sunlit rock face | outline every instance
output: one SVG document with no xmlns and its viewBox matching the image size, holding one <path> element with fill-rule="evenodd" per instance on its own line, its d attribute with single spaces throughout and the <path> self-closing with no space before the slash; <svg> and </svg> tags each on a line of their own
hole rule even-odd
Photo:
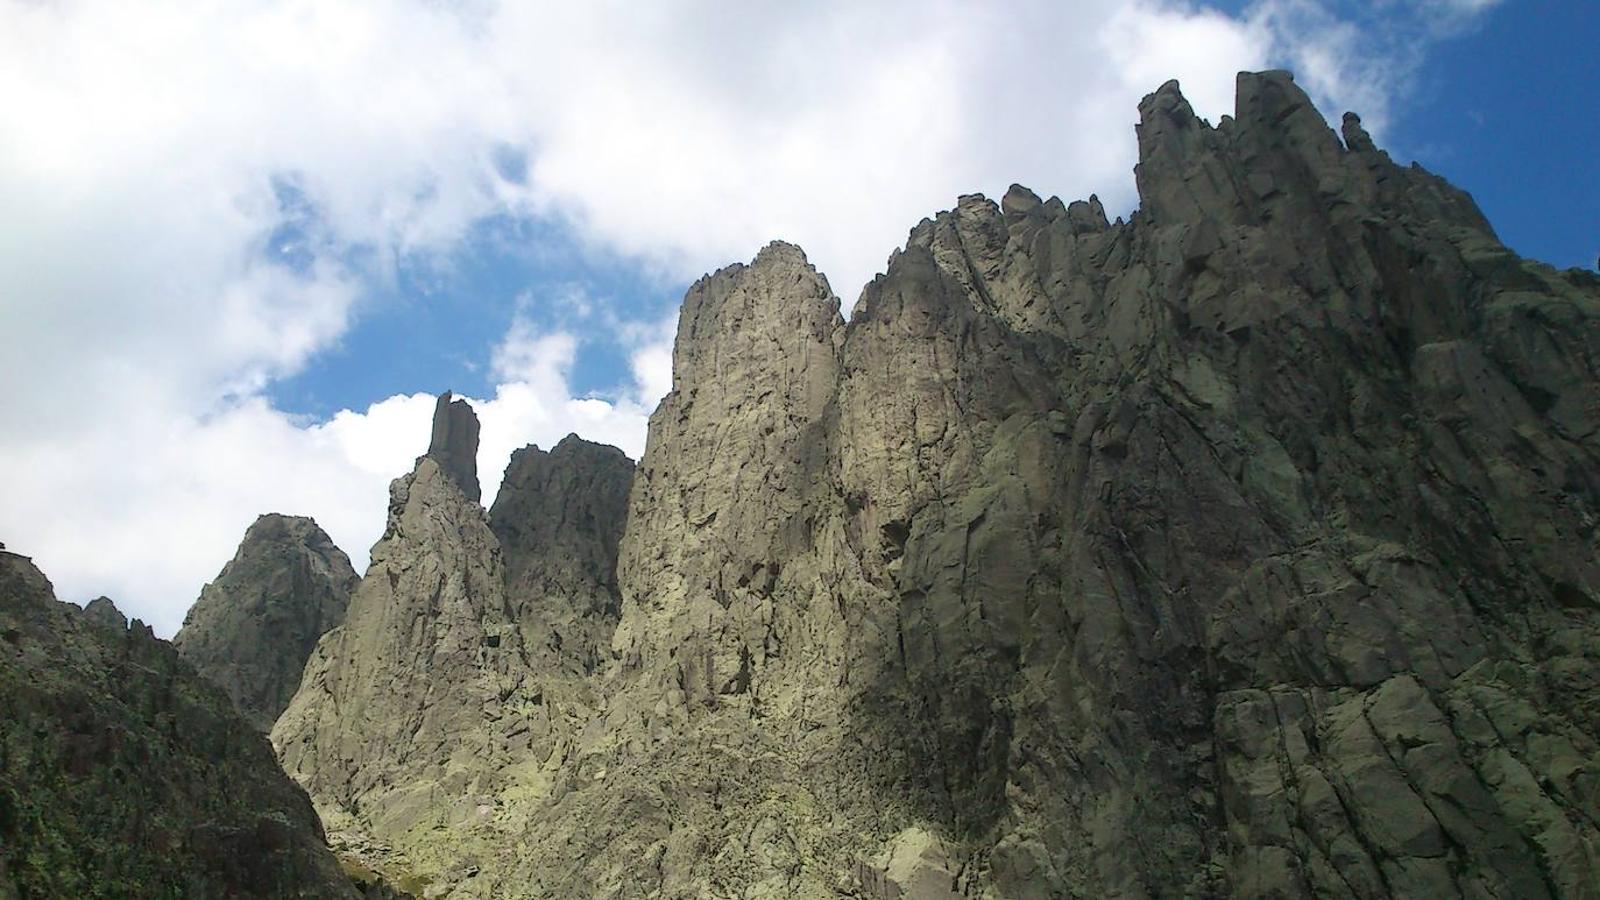
<svg viewBox="0 0 1600 900">
<path fill-rule="evenodd" d="M 1140 104 L 1137 213 L 1111 223 L 1096 199 L 1066 203 L 1014 186 L 998 204 L 974 195 L 916 226 L 844 321 L 832 289 L 795 246 L 778 243 L 693 285 L 680 315 L 672 390 L 657 410 L 636 472 L 588 451 L 512 463 L 530 473 L 488 520 L 452 469 L 430 456 L 395 486 L 390 527 L 341 627 L 324 638 L 273 738 L 287 767 L 319 802 L 441 895 L 586 897 L 1585 896 L 1600 879 L 1600 553 L 1600 279 L 1521 260 L 1502 246 L 1469 197 L 1426 171 L 1396 166 L 1349 116 L 1337 135 L 1285 72 L 1240 75 L 1236 114 L 1211 126 L 1168 83 Z M 540 518 L 582 508 L 592 526 L 558 538 Z M 621 529 L 600 512 L 629 483 Z"/>
</svg>

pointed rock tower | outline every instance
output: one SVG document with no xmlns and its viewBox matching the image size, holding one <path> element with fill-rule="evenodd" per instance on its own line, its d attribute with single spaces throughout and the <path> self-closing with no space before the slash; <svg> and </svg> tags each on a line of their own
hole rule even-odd
<svg viewBox="0 0 1600 900">
<path fill-rule="evenodd" d="M 457 823 L 451 817 L 475 808 L 498 759 L 529 744 L 518 687 L 527 669 L 520 637 L 505 598 L 505 578 L 499 546 L 475 497 L 477 420 L 465 401 L 449 401 L 447 393 L 437 408 L 430 452 L 419 459 L 413 472 L 393 482 L 386 533 L 373 548 L 368 572 L 352 596 L 344 624 L 325 635 L 308 663 L 299 690 L 271 733 L 286 771 L 306 786 L 332 824 L 361 809 L 366 828 L 386 836 Z"/>
<path fill-rule="evenodd" d="M 427 454 L 457 486 L 466 498 L 475 502 L 481 498 L 476 459 L 479 436 L 479 423 L 470 405 L 465 400 L 454 399 L 451 391 L 445 391 L 437 400 L 433 421 L 429 448 Z"/>
</svg>

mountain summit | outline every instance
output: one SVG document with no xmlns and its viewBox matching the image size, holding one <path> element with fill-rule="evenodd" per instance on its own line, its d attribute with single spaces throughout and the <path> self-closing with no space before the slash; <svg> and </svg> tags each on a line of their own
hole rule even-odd
<svg viewBox="0 0 1600 900">
<path fill-rule="evenodd" d="M 469 500 L 478 501 L 481 495 L 477 474 L 477 455 L 479 436 L 479 425 L 476 415 L 465 400 L 453 399 L 451 391 L 446 391 L 437 400 L 429 448 L 426 455 L 436 461 L 439 466 L 456 484 Z"/>
<path fill-rule="evenodd" d="M 233 559 L 201 594 L 173 641 L 180 655 L 229 694 L 240 713 L 265 734 L 299 687 L 304 666 L 320 636 L 343 621 L 350 593 L 359 580 L 348 558 L 310 518 L 270 514 L 261 516 L 248 529 Z"/>
</svg>

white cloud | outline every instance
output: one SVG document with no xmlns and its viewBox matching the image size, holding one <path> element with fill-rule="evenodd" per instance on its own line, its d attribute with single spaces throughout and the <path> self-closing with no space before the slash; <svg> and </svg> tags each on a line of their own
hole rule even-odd
<svg viewBox="0 0 1600 900">
<path fill-rule="evenodd" d="M 631 374 L 638 385 L 640 399 L 652 407 L 672 389 L 672 332 L 668 331 L 664 340 L 640 346 L 630 357 Z"/>
<path fill-rule="evenodd" d="M 1381 143 L 1389 126 L 1394 104 L 1410 95 L 1418 71 L 1432 45 L 1477 26 L 1501 0 L 1391 0 L 1353 7 L 1354 17 L 1338 15 L 1318 0 L 1259 0 L 1250 9 L 1245 20 L 1261 36 L 1274 59 L 1294 70 L 1301 85 L 1324 107 L 1322 112 L 1335 122 L 1345 109 L 1359 112 L 1366 127 Z"/>
<path fill-rule="evenodd" d="M 358 562 L 382 524 L 383 488 L 426 444 L 427 396 L 399 396 L 310 425 L 270 408 L 261 389 L 338 341 L 376 285 L 393 284 L 395 262 L 447 258 L 486 216 L 556 223 L 581 245 L 633 258 L 674 282 L 749 256 L 773 237 L 801 243 L 848 305 L 914 222 L 972 189 L 998 194 L 1013 180 L 1069 198 L 1098 192 L 1114 211 L 1131 209 L 1135 105 L 1141 95 L 1176 75 L 1203 116 L 1229 111 L 1235 70 L 1290 60 L 1329 108 L 1387 112 L 1393 85 L 1364 73 L 1403 71 L 1395 42 L 1362 43 L 1372 29 L 1328 16 L 1305 0 L 1266 0 L 1237 18 L 1175 0 L 978 3 L 924 0 L 654 4 L 398 0 L 228 0 L 156 5 L 99 0 L 0 1 L 0 383 L 8 387 L 0 418 L 0 539 L 37 557 L 70 598 L 106 592 L 168 632 L 257 511 L 313 513 Z M 504 454 L 530 440 L 549 444 L 571 430 L 639 452 L 645 414 L 670 384 L 670 322 L 627 328 L 580 285 L 540 306 L 572 315 L 565 330 L 541 330 L 522 317 L 489 361 L 501 384 L 482 404 L 485 474 L 497 478 Z M 575 355 L 598 327 L 624 336 L 630 363 L 611 399 L 574 396 L 569 383 Z M 1402 5 L 1412 34 L 1443 34 L 1493 5 L 1483 0 L 1421 0 Z"/>
<path fill-rule="evenodd" d="M 666 390 L 661 389 L 657 361 L 663 353 L 668 361 L 670 383 L 670 336 L 663 342 L 658 325 L 619 324 L 623 341 L 632 348 L 631 377 L 610 396 L 576 396 L 568 385 L 580 342 L 579 337 L 564 331 L 541 331 L 519 316 L 491 354 L 492 371 L 500 382 L 492 399 L 471 400 L 481 420 L 479 470 L 485 505 L 491 504 L 512 452 L 530 443 L 548 449 L 569 433 L 577 433 L 587 439 L 620 447 L 634 460 L 643 455 L 646 419 Z"/>
</svg>

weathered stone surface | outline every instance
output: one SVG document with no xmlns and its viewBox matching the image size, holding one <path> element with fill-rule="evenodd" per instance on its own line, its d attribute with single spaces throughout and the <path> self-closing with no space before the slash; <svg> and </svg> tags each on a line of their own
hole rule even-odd
<svg viewBox="0 0 1600 900">
<path fill-rule="evenodd" d="M 305 664 L 320 636 L 343 621 L 349 596 L 359 580 L 348 558 L 310 518 L 269 514 L 259 517 L 247 531 L 233 559 L 227 563 L 215 581 L 205 586 L 173 642 L 180 654 L 202 674 L 224 688 L 247 721 L 265 734 L 298 689 Z"/>
<path fill-rule="evenodd" d="M 0 551 L 0 763 L 0 896 L 99 898 L 148 897 L 361 897 L 323 842 L 322 829 L 305 794 L 278 769 L 265 738 L 244 723 L 220 690 L 200 677 L 137 619 L 119 632 L 54 599 L 49 583 L 27 558 Z"/>
<path fill-rule="evenodd" d="M 774 616 L 790 614 L 769 602 L 791 548 L 810 539 L 804 514 L 812 488 L 827 488 L 824 421 L 833 396 L 844 329 L 837 298 L 796 246 L 773 242 L 749 266 L 733 265 L 695 283 L 684 300 L 674 352 L 672 390 L 651 417 L 649 444 L 636 477 L 618 569 L 619 581 L 633 608 L 616 635 L 615 648 L 631 668 L 648 657 L 663 664 L 660 688 L 682 691 L 688 704 L 747 703 L 748 672 L 773 644 Z"/>
<path fill-rule="evenodd" d="M 478 501 L 481 497 L 476 460 L 479 436 L 479 423 L 466 400 L 452 399 L 452 392 L 446 391 L 438 399 L 433 420 L 429 449 L 426 455 L 434 459 L 445 473 L 453 480 L 468 499 Z"/>
<path fill-rule="evenodd" d="M 271 731 L 284 768 L 310 791 L 338 844 L 349 848 L 382 847 L 361 858 L 401 887 L 420 894 L 440 890 L 476 871 L 478 854 L 510 849 L 501 815 L 519 792 L 548 790 L 545 761 L 556 759 L 573 719 L 588 717 L 587 708 L 561 690 L 571 679 L 559 672 L 554 686 L 541 681 L 515 608 L 506 599 L 506 573 L 499 544 L 481 507 L 430 454 L 419 459 L 414 472 L 392 483 L 387 529 L 372 551 L 369 570 L 352 596 L 344 624 L 323 636 L 307 665 L 299 691 Z M 450 405 L 458 424 L 472 415 L 470 407 Z"/>
<path fill-rule="evenodd" d="M 607 658 L 586 678 L 537 651 L 521 583 L 504 579 L 496 537 L 428 459 L 398 485 L 391 527 L 339 639 L 335 631 L 276 734 L 289 769 L 363 828 L 394 830 L 394 798 L 410 792 L 435 829 L 401 836 L 412 862 L 433 852 L 434 892 L 454 896 L 743 897 L 928 896 L 1594 896 L 1600 864 L 1600 278 L 1523 261 L 1502 246 L 1468 196 L 1421 169 L 1397 167 L 1349 117 L 1338 137 L 1284 72 L 1240 75 L 1236 114 L 1210 127 L 1169 83 L 1140 104 L 1139 212 L 1112 225 L 1096 200 L 1065 204 L 1014 186 L 1001 205 L 973 195 L 917 226 L 844 323 L 825 280 L 788 244 L 700 280 L 684 299 L 670 392 L 652 418 L 616 557 L 620 612 Z M 495 630 L 515 638 L 518 656 L 438 652 L 438 644 Z M 451 739 L 429 737 L 434 709 L 448 709 Z"/>
</svg>

